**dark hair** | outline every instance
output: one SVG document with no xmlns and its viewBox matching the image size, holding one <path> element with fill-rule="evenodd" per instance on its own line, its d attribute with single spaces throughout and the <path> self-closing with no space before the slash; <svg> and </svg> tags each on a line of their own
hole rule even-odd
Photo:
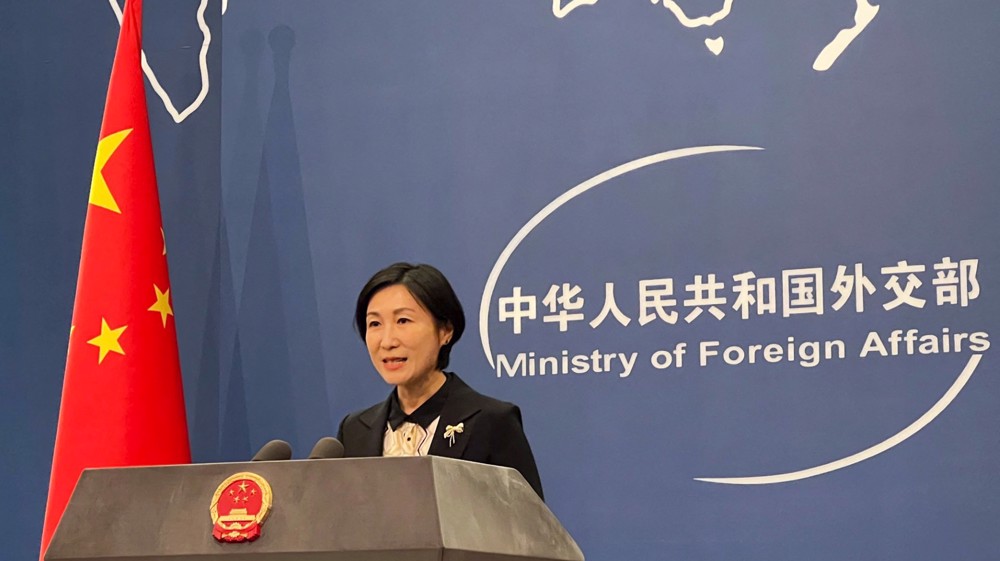
<svg viewBox="0 0 1000 561">
<path fill-rule="evenodd" d="M 361 290 L 357 299 L 355 314 L 355 328 L 364 342 L 366 336 L 368 304 L 374 295 L 382 289 L 395 285 L 402 285 L 425 307 L 434 318 L 438 328 L 450 326 L 453 331 L 451 338 L 440 350 L 437 361 L 437 369 L 443 369 L 448 366 L 451 347 L 460 339 L 465 327 L 465 317 L 461 304 L 449 282 L 441 272 L 433 266 L 425 264 L 412 264 L 400 262 L 389 266 L 374 274 Z"/>
</svg>

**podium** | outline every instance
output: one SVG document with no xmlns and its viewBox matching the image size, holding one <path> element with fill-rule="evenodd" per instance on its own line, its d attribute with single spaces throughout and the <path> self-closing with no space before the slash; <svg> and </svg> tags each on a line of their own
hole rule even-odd
<svg viewBox="0 0 1000 561">
<path fill-rule="evenodd" d="M 518 561 L 541 560 L 584 561 L 583 553 L 517 470 L 440 457 L 361 458 L 96 469 L 84 470 L 46 553 L 47 561 L 186 561 Z M 257 475 L 270 487 L 272 505 L 256 540 L 231 543 L 221 542 L 214 537 L 211 509 L 227 479 L 243 471 Z"/>
</svg>

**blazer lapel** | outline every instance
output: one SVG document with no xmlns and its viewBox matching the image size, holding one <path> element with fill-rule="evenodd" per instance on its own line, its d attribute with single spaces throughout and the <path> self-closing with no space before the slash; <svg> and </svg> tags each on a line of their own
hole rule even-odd
<svg viewBox="0 0 1000 561">
<path fill-rule="evenodd" d="M 383 452 L 383 445 L 386 425 L 388 421 L 390 395 L 386 401 L 366 411 L 358 418 L 361 422 L 368 430 L 364 437 L 362 455 L 365 456 L 381 456 Z"/>
<path fill-rule="evenodd" d="M 451 388 L 446 402 L 443 409 L 428 453 L 432 455 L 457 459 L 462 459 L 465 450 L 470 438 L 476 438 L 477 435 L 470 433 L 470 425 L 469 420 L 482 409 L 475 398 L 477 394 L 463 382 L 455 376 L 455 387 Z M 463 432 L 454 434 L 454 444 L 450 437 L 446 438 L 445 433 L 449 426 L 457 427 L 462 424 Z"/>
</svg>

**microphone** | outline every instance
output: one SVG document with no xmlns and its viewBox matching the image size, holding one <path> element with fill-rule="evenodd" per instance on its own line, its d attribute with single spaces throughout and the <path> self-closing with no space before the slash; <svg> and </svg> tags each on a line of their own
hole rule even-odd
<svg viewBox="0 0 1000 561">
<path fill-rule="evenodd" d="M 270 461 L 289 460 L 292 456 L 292 450 L 290 445 L 286 441 L 276 439 L 268 442 L 254 455 L 251 461 Z"/>
<path fill-rule="evenodd" d="M 327 436 L 322 438 L 317 441 L 307 459 L 330 459 L 343 458 L 344 454 L 344 447 L 342 443 L 335 438 Z"/>
</svg>

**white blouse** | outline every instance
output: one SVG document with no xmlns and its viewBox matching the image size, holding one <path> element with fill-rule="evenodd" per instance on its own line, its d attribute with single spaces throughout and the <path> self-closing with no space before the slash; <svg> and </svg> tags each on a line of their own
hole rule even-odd
<svg viewBox="0 0 1000 561">
<path fill-rule="evenodd" d="M 430 423 L 426 430 L 418 424 L 410 422 L 404 422 L 394 431 L 389 422 L 387 424 L 383 442 L 383 456 L 427 456 L 440 418 L 439 416 Z"/>
</svg>

